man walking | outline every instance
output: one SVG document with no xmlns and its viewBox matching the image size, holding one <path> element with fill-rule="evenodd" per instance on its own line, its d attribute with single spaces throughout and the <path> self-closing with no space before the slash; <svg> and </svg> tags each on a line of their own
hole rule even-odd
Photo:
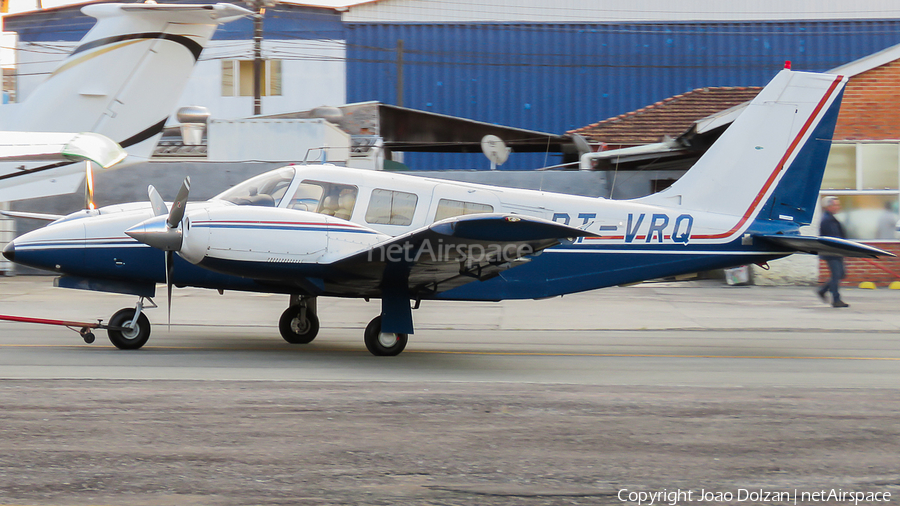
<svg viewBox="0 0 900 506">
<path fill-rule="evenodd" d="M 845 276 L 843 256 L 820 255 L 827 265 L 830 272 L 830 279 L 817 289 L 817 294 L 822 300 L 827 302 L 825 293 L 830 291 L 832 295 L 832 306 L 836 308 L 849 307 L 849 305 L 841 300 L 839 293 L 840 282 Z M 828 196 L 823 199 L 824 214 L 820 224 L 820 236 L 824 236 L 840 238 L 845 238 L 844 228 L 834 215 L 842 210 L 838 197 Z"/>
</svg>

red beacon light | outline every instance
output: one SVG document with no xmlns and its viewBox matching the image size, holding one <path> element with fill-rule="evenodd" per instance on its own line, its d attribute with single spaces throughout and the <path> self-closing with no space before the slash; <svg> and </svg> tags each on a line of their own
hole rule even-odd
<svg viewBox="0 0 900 506">
<path fill-rule="evenodd" d="M 784 64 L 784 69 L 786 69 L 790 70 L 791 68 L 791 62 L 790 60 L 786 60 Z"/>
</svg>

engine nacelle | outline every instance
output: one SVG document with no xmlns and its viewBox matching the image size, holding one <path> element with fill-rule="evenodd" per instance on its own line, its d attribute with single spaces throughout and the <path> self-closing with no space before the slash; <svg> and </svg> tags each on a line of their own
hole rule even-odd
<svg viewBox="0 0 900 506">
<path fill-rule="evenodd" d="M 197 264 L 213 263 L 217 271 L 235 270 L 227 274 L 243 275 L 241 264 L 315 264 L 368 248 L 389 237 L 369 228 L 338 218 L 312 212 L 289 209 L 247 206 L 230 206 L 198 210 L 187 213 L 182 223 L 183 243 L 179 254 L 190 262 Z"/>
</svg>

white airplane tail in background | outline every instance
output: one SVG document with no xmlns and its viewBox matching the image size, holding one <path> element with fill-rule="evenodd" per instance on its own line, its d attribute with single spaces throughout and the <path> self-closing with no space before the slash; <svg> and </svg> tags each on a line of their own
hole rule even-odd
<svg viewBox="0 0 900 506">
<path fill-rule="evenodd" d="M 101 134 L 120 144 L 132 157 L 149 158 L 170 114 L 174 109 L 196 61 L 219 24 L 246 16 L 250 11 L 231 4 L 200 5 L 150 4 L 94 4 L 83 7 L 82 12 L 99 19 L 72 53 L 20 104 L 4 108 L 0 123 L 0 130 L 32 132 L 91 132 Z M 83 172 L 79 166 L 70 170 L 63 164 L 41 166 L 1 163 L 0 168 L 0 201 L 73 192 L 80 185 Z"/>
<path fill-rule="evenodd" d="M 793 226 L 810 224 L 814 213 L 841 101 L 842 92 L 847 79 L 843 76 L 798 72 L 783 70 L 768 84 L 737 119 L 685 175 L 664 191 L 636 200 L 639 202 L 738 217 L 736 228 L 716 239 L 732 238 L 754 220 L 774 221 Z"/>
</svg>

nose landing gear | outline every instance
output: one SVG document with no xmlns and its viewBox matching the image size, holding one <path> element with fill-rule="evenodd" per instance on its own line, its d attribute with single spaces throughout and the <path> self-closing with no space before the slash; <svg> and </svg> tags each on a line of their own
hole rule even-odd
<svg viewBox="0 0 900 506">
<path fill-rule="evenodd" d="M 144 298 L 140 297 L 134 308 L 125 308 L 118 311 L 110 318 L 107 330 L 108 336 L 112 344 L 120 349 L 127 350 L 140 349 L 149 339 L 151 328 L 148 318 L 143 314 L 144 304 Z M 152 300 L 148 298 L 151 305 L 147 308 L 156 308 L 157 306 Z"/>
<path fill-rule="evenodd" d="M 141 313 L 135 319 L 135 309 L 125 308 L 116 312 L 109 320 L 108 336 L 112 344 L 118 348 L 124 350 L 132 350 L 141 348 L 147 341 L 150 335 L 150 325 L 149 321 L 145 315 Z"/>
</svg>

